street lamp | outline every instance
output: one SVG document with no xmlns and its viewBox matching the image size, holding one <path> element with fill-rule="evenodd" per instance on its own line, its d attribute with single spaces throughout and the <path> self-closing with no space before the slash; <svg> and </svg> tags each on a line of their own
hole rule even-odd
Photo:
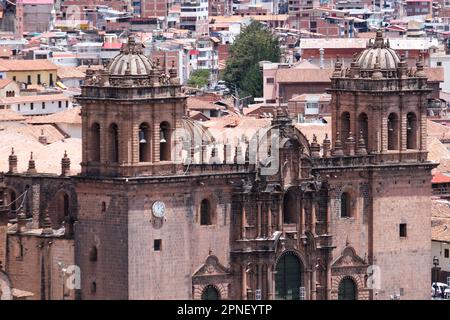
<svg viewBox="0 0 450 320">
<path fill-rule="evenodd" d="M 435 255 L 433 258 L 434 271 L 435 269 L 434 274 L 434 281 L 435 295 L 434 295 L 436 298 L 437 294 L 437 279 L 438 281 L 437 276 L 438 276 L 437 273 L 437 267 L 439 264 L 439 260 Z"/>
</svg>

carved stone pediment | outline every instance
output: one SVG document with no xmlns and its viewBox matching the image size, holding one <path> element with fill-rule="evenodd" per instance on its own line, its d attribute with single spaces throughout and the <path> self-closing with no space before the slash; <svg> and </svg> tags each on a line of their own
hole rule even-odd
<svg viewBox="0 0 450 320">
<path fill-rule="evenodd" d="M 332 268 L 358 267 L 366 267 L 369 265 L 362 258 L 358 256 L 353 248 L 348 246 L 343 250 L 341 254 L 332 264 Z"/>
<path fill-rule="evenodd" d="M 196 271 L 193 275 L 193 277 L 206 276 L 224 276 L 229 275 L 229 271 L 227 268 L 220 264 L 217 257 L 213 255 L 209 255 L 211 256 L 208 256 L 204 264 L 198 269 Z"/>
</svg>

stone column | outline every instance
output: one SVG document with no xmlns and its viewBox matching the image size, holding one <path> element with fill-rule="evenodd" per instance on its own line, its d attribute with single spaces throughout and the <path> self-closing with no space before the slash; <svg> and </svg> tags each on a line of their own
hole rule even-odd
<svg viewBox="0 0 450 320">
<path fill-rule="evenodd" d="M 33 184 L 28 190 L 26 196 L 27 197 L 31 197 L 31 201 L 32 221 L 32 225 L 33 229 L 38 229 L 40 226 L 40 185 L 38 184 Z"/>
<path fill-rule="evenodd" d="M 311 292 L 311 300 L 316 300 L 316 270 L 315 266 L 311 267 L 313 268 L 311 274 L 311 288 L 310 286 Z"/>
<path fill-rule="evenodd" d="M 383 115 L 385 114 L 380 110 L 381 124 L 381 131 L 379 135 L 381 139 L 380 138 L 381 142 L 380 148 L 381 146 L 381 151 L 383 152 L 387 151 L 388 147 L 388 131 L 387 124 L 388 122 L 387 115 Z"/>
<path fill-rule="evenodd" d="M 278 229 L 279 231 L 283 231 L 283 203 L 281 195 L 280 198 L 278 201 Z"/>
<path fill-rule="evenodd" d="M 246 267 L 244 263 L 241 267 L 241 299 L 243 300 L 247 300 L 247 282 Z"/>
<path fill-rule="evenodd" d="M 267 236 L 269 239 L 272 235 L 272 215 L 271 206 L 271 202 L 268 203 L 267 221 Z"/>
<path fill-rule="evenodd" d="M 329 253 L 329 255 L 327 265 L 327 270 L 326 274 L 327 278 L 327 283 L 326 298 L 327 300 L 331 300 L 332 281 L 331 272 L 331 253 Z"/>
<path fill-rule="evenodd" d="M 258 264 L 257 267 L 257 285 L 256 289 L 262 290 L 261 291 L 261 297 L 262 295 L 263 284 L 262 271 L 262 264 Z M 256 298 L 256 295 L 255 296 Z"/>
<path fill-rule="evenodd" d="M 267 268 L 266 278 L 267 294 L 267 299 L 269 300 L 273 300 L 274 298 L 272 281 L 273 281 L 272 278 L 273 278 L 272 269 L 271 265 L 268 265 Z"/>
<path fill-rule="evenodd" d="M 306 203 L 305 197 L 302 197 L 301 206 L 301 216 L 300 220 L 301 226 L 301 234 L 304 234 L 305 232 L 306 226 L 306 222 L 305 205 L 305 201 Z"/>
<path fill-rule="evenodd" d="M 257 211 L 258 209 L 257 216 L 257 234 L 256 238 L 261 238 L 262 234 L 261 235 L 262 223 L 262 205 L 261 201 L 258 201 L 257 206 Z"/>
<path fill-rule="evenodd" d="M 242 202 L 241 221 L 241 238 L 244 239 L 246 238 L 246 214 L 245 197 L 244 197 Z"/>
<path fill-rule="evenodd" d="M 312 199 L 311 208 L 312 206 L 311 215 L 311 225 L 310 229 L 313 235 L 317 234 L 316 233 L 316 218 L 317 204 L 315 200 L 316 199 Z"/>
<path fill-rule="evenodd" d="M 399 122 L 400 136 L 400 151 L 402 152 L 407 150 L 407 115 L 401 109 L 399 118 L 400 124 Z"/>
</svg>

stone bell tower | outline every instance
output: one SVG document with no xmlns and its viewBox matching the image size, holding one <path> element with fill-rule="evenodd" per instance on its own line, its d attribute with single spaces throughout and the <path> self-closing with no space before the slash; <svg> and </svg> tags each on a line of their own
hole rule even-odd
<svg viewBox="0 0 450 320">
<path fill-rule="evenodd" d="M 398 55 L 396 51 L 390 48 L 389 40 L 383 39 L 382 31 L 378 31 L 375 39 L 369 42 L 367 49 L 355 57 L 349 68 L 344 69 L 340 60 L 336 62 L 335 69 L 332 78 L 332 96 L 333 116 L 332 127 L 334 146 L 338 145 L 337 156 L 342 145 L 343 154 L 348 155 L 354 152 L 353 147 L 362 134 L 369 154 L 377 155 L 376 160 L 381 162 L 416 161 L 420 162 L 426 160 L 426 118 L 427 96 L 431 91 L 427 86 L 427 81 L 422 60 L 418 61 L 415 71 L 408 69 L 406 58 Z"/>
<path fill-rule="evenodd" d="M 415 69 L 408 69 L 406 59 L 391 48 L 388 40 L 383 39 L 382 31 L 378 31 L 375 39 L 369 42 L 367 48 L 355 56 L 349 68 L 344 68 L 338 58 L 331 80 L 332 110 L 332 149 L 330 154 L 324 144 L 323 157 L 316 160 L 316 168 L 321 175 L 326 177 L 329 188 L 331 228 L 334 248 L 331 269 L 331 299 L 387 299 L 398 296 L 402 299 L 429 299 L 431 246 L 430 242 L 431 170 L 437 165 L 427 161 L 426 135 L 426 118 L 427 96 L 431 91 L 428 87 L 422 59 L 418 60 Z M 349 287 L 352 294 L 348 294 Z"/>
<path fill-rule="evenodd" d="M 165 74 L 159 63 L 155 64 L 143 54 L 143 45 L 135 42 L 134 38 L 130 36 L 127 43 L 122 46 L 120 54 L 115 57 L 105 70 L 98 71 L 88 70 L 79 101 L 82 106 L 82 129 L 83 135 L 82 158 L 82 175 L 119 176 L 131 176 L 159 174 L 163 172 L 172 173 L 176 170 L 173 161 L 175 145 L 171 136 L 176 128 L 180 128 L 182 119 L 186 112 L 186 104 L 175 68 L 170 69 L 169 73 Z"/>
</svg>

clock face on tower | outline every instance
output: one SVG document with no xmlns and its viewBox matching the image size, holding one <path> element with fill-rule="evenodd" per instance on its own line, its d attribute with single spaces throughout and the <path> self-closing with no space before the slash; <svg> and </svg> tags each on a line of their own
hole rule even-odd
<svg viewBox="0 0 450 320">
<path fill-rule="evenodd" d="M 165 214 L 165 206 L 164 202 L 160 201 L 155 201 L 152 206 L 152 211 L 153 215 L 157 218 L 163 218 Z"/>
</svg>

